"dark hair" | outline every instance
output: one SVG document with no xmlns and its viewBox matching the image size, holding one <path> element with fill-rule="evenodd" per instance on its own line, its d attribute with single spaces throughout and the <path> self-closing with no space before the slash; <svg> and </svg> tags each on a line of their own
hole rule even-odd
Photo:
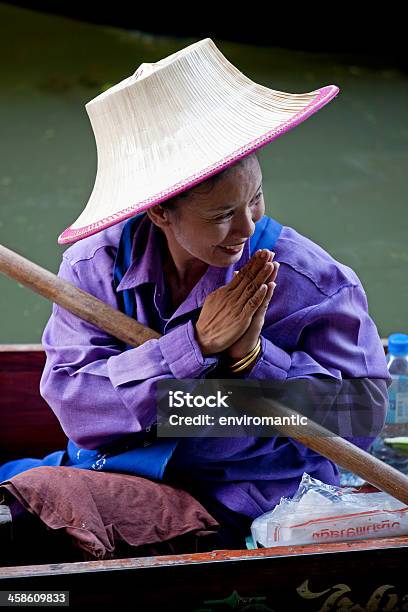
<svg viewBox="0 0 408 612">
<path fill-rule="evenodd" d="M 259 161 L 257 150 L 248 156 L 240 159 L 234 164 L 226 168 L 222 171 L 210 177 L 201 183 L 171 198 L 160 204 L 164 209 L 168 210 L 170 209 L 176 211 L 177 209 L 177 202 L 178 200 L 187 198 L 195 189 L 204 187 L 208 187 L 206 193 L 210 193 L 214 187 L 216 183 L 232 170 L 232 169 L 241 164 L 250 157 L 255 156 L 258 161 Z"/>
</svg>

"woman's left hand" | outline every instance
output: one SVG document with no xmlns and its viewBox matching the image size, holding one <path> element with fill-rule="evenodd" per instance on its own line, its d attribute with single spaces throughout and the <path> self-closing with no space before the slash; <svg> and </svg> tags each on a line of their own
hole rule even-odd
<svg viewBox="0 0 408 612">
<path fill-rule="evenodd" d="M 280 264 L 274 261 L 274 267 L 269 277 L 265 282 L 268 287 L 267 292 L 263 301 L 253 316 L 251 324 L 245 333 L 233 344 L 225 350 L 225 354 L 231 359 L 235 361 L 242 359 L 246 355 L 256 346 L 259 337 L 264 324 L 264 319 L 268 306 L 273 294 L 276 284 L 275 282 Z M 268 261 L 272 261 L 273 255 L 271 251 L 267 260 Z"/>
</svg>

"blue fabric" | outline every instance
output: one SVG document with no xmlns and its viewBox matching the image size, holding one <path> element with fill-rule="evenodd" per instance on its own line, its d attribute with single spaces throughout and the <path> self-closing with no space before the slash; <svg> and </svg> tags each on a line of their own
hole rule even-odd
<svg viewBox="0 0 408 612">
<path fill-rule="evenodd" d="M 259 249 L 266 248 L 270 250 L 274 248 L 276 243 L 279 238 L 282 229 L 282 225 L 275 220 L 265 215 L 255 224 L 255 231 L 250 240 L 250 255 L 252 256 L 255 251 Z"/>
<path fill-rule="evenodd" d="M 66 452 L 62 450 L 51 453 L 42 459 L 26 458 L 11 461 L 0 466 L 0 482 L 7 480 L 18 474 L 33 468 L 44 466 L 57 466 L 61 465 L 62 460 Z"/>
<path fill-rule="evenodd" d="M 135 436 L 137 447 L 122 449 L 116 447 L 93 450 L 84 449 L 79 447 L 69 440 L 66 451 L 57 451 L 48 455 L 42 459 L 25 458 L 11 461 L 0 467 L 0 483 L 18 474 L 33 468 L 43 466 L 67 466 L 102 471 L 128 473 L 158 480 L 162 480 L 166 466 L 178 443 L 178 438 L 152 439 L 152 435 L 147 432 L 141 432 Z M 131 264 L 132 249 L 134 233 L 144 213 L 140 213 L 127 221 L 123 228 L 117 252 L 113 274 L 113 284 L 116 289 Z M 250 240 L 250 252 L 251 256 L 257 249 L 265 248 L 273 249 L 279 237 L 282 227 L 279 223 L 265 215 L 256 225 L 254 233 Z M 136 318 L 136 305 L 134 291 L 130 290 L 118 291 L 119 309 L 132 318 Z M 127 345 L 126 350 L 133 348 Z"/>
<path fill-rule="evenodd" d="M 68 459 L 63 465 L 85 469 L 89 469 L 100 471 L 127 473 L 158 480 L 162 480 L 165 468 L 179 439 L 160 439 L 151 444 L 144 446 L 143 444 L 137 447 L 114 454 L 97 450 L 94 451 L 80 448 L 70 440 L 67 447 Z"/>
<path fill-rule="evenodd" d="M 131 256 L 134 233 L 139 223 L 141 218 L 146 213 L 141 213 L 129 219 L 124 226 L 122 231 L 114 266 L 113 277 L 113 284 L 115 291 L 125 274 L 131 263 Z M 136 305 L 133 292 L 129 290 L 125 290 L 117 293 L 117 297 L 119 304 L 119 309 L 133 318 L 136 318 Z"/>
</svg>

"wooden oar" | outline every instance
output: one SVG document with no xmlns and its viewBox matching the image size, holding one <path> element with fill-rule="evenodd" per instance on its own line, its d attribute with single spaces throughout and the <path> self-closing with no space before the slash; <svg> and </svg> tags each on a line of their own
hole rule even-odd
<svg viewBox="0 0 408 612">
<path fill-rule="evenodd" d="M 0 245 L 0 272 L 65 308 L 80 318 L 89 322 L 129 345 L 136 347 L 153 338 L 160 338 L 160 333 L 148 328 L 75 286 L 5 247 Z M 408 506 L 408 478 L 398 471 L 347 441 L 331 433 L 326 429 L 308 419 L 308 426 L 298 426 L 288 425 L 276 427 L 283 435 L 293 438 L 347 470 L 356 474 L 379 489 L 390 494 Z M 298 414 L 275 400 L 262 398 L 254 401 L 254 411 L 265 410 L 266 405 L 274 416 L 289 416 Z"/>
<path fill-rule="evenodd" d="M 86 292 L 9 249 L 0 244 L 0 272 L 13 279 L 37 293 L 63 307 L 82 319 L 91 323 L 127 344 L 137 346 L 152 338 L 159 338 L 161 334 L 141 324 Z"/>
</svg>

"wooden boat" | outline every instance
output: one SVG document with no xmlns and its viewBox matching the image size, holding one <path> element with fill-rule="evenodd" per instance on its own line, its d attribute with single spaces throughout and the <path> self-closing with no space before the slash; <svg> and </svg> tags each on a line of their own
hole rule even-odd
<svg viewBox="0 0 408 612">
<path fill-rule="evenodd" d="M 204 612 L 236 609 L 249 611 L 288 610 L 408 610 L 408 588 L 406 578 L 406 564 L 408 560 L 408 536 L 348 542 L 249 550 L 226 551 L 218 550 L 207 553 L 95 561 L 0 567 L 0 603 L 7 592 L 32 591 L 70 592 L 70 606 L 83 606 L 117 604 L 123 608 L 136 604 L 140 610 L 194 610 Z M 66 440 L 55 417 L 38 393 L 39 381 L 45 358 L 41 345 L 1 345 L 0 350 L 0 461 L 26 456 L 40 456 L 65 446 Z"/>
</svg>

